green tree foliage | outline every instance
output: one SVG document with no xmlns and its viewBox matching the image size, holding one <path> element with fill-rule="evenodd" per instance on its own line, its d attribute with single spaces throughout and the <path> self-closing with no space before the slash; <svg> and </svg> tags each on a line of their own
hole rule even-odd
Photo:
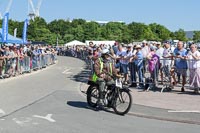
<svg viewBox="0 0 200 133">
<path fill-rule="evenodd" d="M 183 29 L 179 29 L 179 30 L 174 32 L 174 39 L 180 40 L 183 41 L 187 41 L 186 34 L 184 30 Z"/>
<path fill-rule="evenodd" d="M 150 24 L 149 26 L 151 30 L 153 33 L 154 35 L 155 33 L 156 38 L 154 39 L 162 41 L 167 40 L 171 38 L 170 36 L 171 32 L 165 27 L 159 24 L 153 23 L 154 24 Z"/>
<path fill-rule="evenodd" d="M 29 22 L 28 31 L 28 40 L 35 41 L 44 41 L 50 44 L 56 44 L 58 38 L 59 44 L 63 44 L 67 42 L 71 41 L 75 39 L 80 41 L 91 40 L 114 40 L 125 43 L 129 43 L 134 41 L 149 40 L 157 40 L 161 41 L 171 39 L 176 39 L 186 41 L 187 39 L 185 33 L 183 29 L 179 29 L 179 30 L 175 32 L 171 32 L 165 27 L 159 24 L 154 23 L 147 25 L 143 23 L 133 22 L 129 24 L 118 22 L 110 22 L 106 24 L 100 24 L 96 22 L 88 22 L 82 19 L 75 19 L 72 21 L 61 19 L 52 21 L 48 23 L 42 18 L 38 17 Z M 24 22 L 20 22 L 12 20 L 9 20 L 9 33 L 13 35 L 14 29 L 17 28 L 17 37 L 22 38 L 23 28 Z M 196 31 L 194 37 L 195 41 L 200 40 L 200 31 Z M 2 19 L 0 23 L 2 26 Z"/>
<path fill-rule="evenodd" d="M 85 23 L 84 26 L 84 31 L 85 35 L 84 33 L 84 39 L 82 40 L 99 40 L 101 34 L 100 25 L 98 23 L 94 22 L 87 22 L 89 23 Z"/>
<path fill-rule="evenodd" d="M 200 41 L 200 31 L 194 31 L 193 40 L 197 42 Z"/>
</svg>

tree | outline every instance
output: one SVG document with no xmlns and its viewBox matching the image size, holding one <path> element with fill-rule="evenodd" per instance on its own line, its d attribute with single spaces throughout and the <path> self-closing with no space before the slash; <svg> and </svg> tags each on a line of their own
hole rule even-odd
<svg viewBox="0 0 200 133">
<path fill-rule="evenodd" d="M 193 40 L 197 42 L 200 41 L 200 31 L 194 31 Z"/>
<path fill-rule="evenodd" d="M 179 31 L 174 32 L 174 39 L 175 39 L 183 41 L 187 41 L 186 34 L 184 30 L 182 29 L 177 30 Z"/>
<path fill-rule="evenodd" d="M 111 22 L 107 23 L 108 24 L 102 26 L 101 33 L 102 36 L 101 37 L 106 39 L 109 40 L 116 40 L 120 41 L 123 39 L 121 39 L 123 34 L 122 32 L 124 25 L 124 23 L 116 22 Z"/>
<path fill-rule="evenodd" d="M 63 39 L 65 43 L 68 42 L 75 40 L 74 39 L 74 35 L 72 34 L 65 34 L 65 37 L 64 35 Z"/>
<path fill-rule="evenodd" d="M 77 25 L 79 26 L 72 28 L 72 33 L 74 36 L 74 38 L 75 40 L 84 41 L 84 30 L 82 26 L 81 25 Z"/>
<path fill-rule="evenodd" d="M 72 21 L 62 19 L 54 20 L 47 24 L 44 18 L 36 17 L 34 21 L 30 19 L 27 36 L 28 36 L 28 40 L 35 41 L 44 41 L 51 44 L 56 44 L 57 36 L 59 40 L 59 44 L 63 44 L 67 42 L 71 41 L 75 39 L 80 41 L 91 40 L 114 40 L 125 43 L 129 43 L 133 41 L 152 40 L 157 40 L 161 41 L 171 39 L 176 39 L 180 40 L 185 41 L 187 40 L 186 35 L 183 29 L 179 29 L 178 31 L 174 32 L 170 32 L 167 28 L 160 24 L 154 23 L 147 25 L 143 23 L 133 22 L 129 24 L 122 23 L 118 22 L 110 22 L 106 24 L 100 24 L 96 22 L 86 22 L 86 20 L 80 19 L 75 19 Z M 9 34 L 13 35 L 14 28 L 18 28 L 17 37 L 22 38 L 23 26 L 24 22 L 20 22 L 12 20 L 9 20 Z M 195 42 L 196 41 L 200 40 L 200 31 L 195 31 L 194 38 Z M 2 20 L 0 20 L 0 24 L 2 24 Z"/>
<path fill-rule="evenodd" d="M 84 27 L 84 40 L 99 40 L 100 36 L 101 36 L 100 25 L 96 22 L 87 22 L 89 23 L 85 23 L 83 27 Z"/>
<path fill-rule="evenodd" d="M 159 24 L 153 23 L 154 24 L 150 24 L 149 26 L 151 30 L 156 36 L 156 40 L 162 41 L 170 39 L 170 36 L 171 32 L 165 27 Z"/>
<path fill-rule="evenodd" d="M 123 29 L 122 30 L 122 36 L 121 41 L 126 44 L 133 42 L 132 41 L 132 39 L 130 35 L 131 32 L 127 25 L 124 25 Z"/>
<path fill-rule="evenodd" d="M 150 27 L 142 23 L 140 23 L 132 22 L 132 23 L 128 25 L 128 27 L 131 31 L 131 33 L 130 33 L 133 39 L 133 41 L 140 41 L 145 39 L 146 41 L 146 39 L 149 40 L 155 40 L 157 39 L 155 34 L 152 32 Z"/>
</svg>

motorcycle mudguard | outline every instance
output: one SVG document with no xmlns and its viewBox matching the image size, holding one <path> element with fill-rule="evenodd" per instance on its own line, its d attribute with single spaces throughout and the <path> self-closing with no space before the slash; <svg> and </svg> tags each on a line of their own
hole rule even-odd
<svg viewBox="0 0 200 133">
<path fill-rule="evenodd" d="M 91 85 L 99 85 L 97 83 L 92 81 L 88 80 L 88 83 L 86 84 Z"/>
</svg>

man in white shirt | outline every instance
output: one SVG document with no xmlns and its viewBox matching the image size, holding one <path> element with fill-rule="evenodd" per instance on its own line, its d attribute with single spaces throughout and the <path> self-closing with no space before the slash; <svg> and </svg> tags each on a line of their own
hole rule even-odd
<svg viewBox="0 0 200 133">
<path fill-rule="evenodd" d="M 122 58 L 125 51 L 122 46 L 123 45 L 118 45 L 118 50 L 116 54 L 116 62 L 117 60 L 115 67 L 118 68 L 122 65 L 120 64 L 124 62 L 123 61 Z"/>
<path fill-rule="evenodd" d="M 174 49 L 172 47 L 171 49 L 170 43 L 171 42 L 167 41 L 163 43 L 165 44 L 164 45 L 163 56 L 162 54 L 163 60 L 162 58 L 163 62 L 162 60 L 161 75 L 161 80 L 163 83 L 163 71 L 165 75 L 165 76 L 169 76 L 169 79 L 171 79 L 170 77 L 171 73 L 170 75 L 170 70 L 173 64 L 172 65 L 173 61 L 172 63 L 173 59 L 172 61 L 173 58 L 172 57 Z"/>
<path fill-rule="evenodd" d="M 150 48 L 148 43 L 145 39 L 142 43 L 142 47 L 143 47 L 141 50 L 143 57 L 143 62 L 144 68 L 143 69 L 143 73 L 146 73 L 147 62 L 147 58 L 146 60 L 148 54 L 150 53 Z"/>
<path fill-rule="evenodd" d="M 159 70 L 160 70 L 160 73 L 162 73 L 162 70 L 160 68 L 162 67 L 163 61 L 163 55 L 164 49 L 161 45 L 161 42 L 156 42 L 156 47 L 157 49 L 155 53 L 159 58 L 160 62 L 159 60 L 160 64 L 158 65 L 159 67 L 159 69 L 157 72 L 157 75 L 159 74 Z M 157 77 L 157 81 L 158 79 L 158 75 Z M 162 77 L 161 76 L 161 78 L 162 78 Z"/>
</svg>

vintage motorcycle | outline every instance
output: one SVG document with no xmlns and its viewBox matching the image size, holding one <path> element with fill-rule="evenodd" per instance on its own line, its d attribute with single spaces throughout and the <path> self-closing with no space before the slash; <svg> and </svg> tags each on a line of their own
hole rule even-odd
<svg viewBox="0 0 200 133">
<path fill-rule="evenodd" d="M 124 115 L 128 113 L 132 105 L 132 97 L 130 93 L 130 89 L 122 84 L 122 78 L 117 78 L 119 77 L 110 76 L 114 79 L 115 83 L 116 84 L 112 84 L 106 85 L 106 86 L 103 93 L 104 98 L 103 101 L 103 107 L 108 108 L 113 108 L 113 109 L 115 113 L 120 115 Z M 87 102 L 89 106 L 95 108 L 98 106 L 99 94 L 99 88 L 98 84 L 92 81 L 88 81 L 89 86 L 90 85 L 87 90 Z"/>
</svg>

